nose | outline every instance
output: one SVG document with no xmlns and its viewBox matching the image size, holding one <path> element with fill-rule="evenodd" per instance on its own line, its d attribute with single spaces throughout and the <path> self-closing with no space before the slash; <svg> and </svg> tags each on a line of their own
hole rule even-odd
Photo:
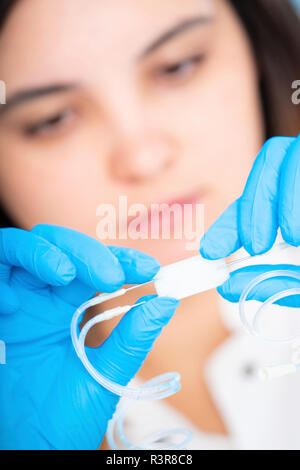
<svg viewBox="0 0 300 470">
<path fill-rule="evenodd" d="M 177 154 L 176 143 L 169 137 L 163 134 L 159 132 L 146 133 L 138 138 L 124 141 L 115 147 L 111 160 L 111 168 L 114 177 L 120 179 L 124 182 L 139 183 L 152 179 L 163 173 L 173 165 L 176 160 Z"/>
</svg>

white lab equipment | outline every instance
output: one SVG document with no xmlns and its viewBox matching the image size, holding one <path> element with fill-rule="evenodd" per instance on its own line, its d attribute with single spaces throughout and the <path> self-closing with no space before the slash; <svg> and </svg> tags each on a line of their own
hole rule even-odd
<svg viewBox="0 0 300 470">
<path fill-rule="evenodd" d="M 141 284 L 136 286 L 121 289 L 113 293 L 106 294 L 102 294 L 86 302 L 79 307 L 72 318 L 71 327 L 71 336 L 76 353 L 86 368 L 96 381 L 115 394 L 135 399 L 157 399 L 164 398 L 174 393 L 180 388 L 179 382 L 180 378 L 179 374 L 172 373 L 163 375 L 153 383 L 139 389 L 133 389 L 116 384 L 112 382 L 100 374 L 92 365 L 87 358 L 84 345 L 86 336 L 89 330 L 96 324 L 126 313 L 131 309 L 136 307 L 146 302 L 141 302 L 137 304 L 117 307 L 106 311 L 94 317 L 86 323 L 79 333 L 78 326 L 79 322 L 87 308 L 124 295 L 129 291 L 141 287 Z M 220 285 L 226 281 L 229 277 L 229 270 L 224 260 L 210 261 L 205 259 L 200 255 L 163 267 L 151 282 L 153 282 L 159 296 L 172 297 L 180 300 L 186 297 L 211 289 Z"/>
<path fill-rule="evenodd" d="M 224 259 L 212 261 L 205 259 L 200 255 L 162 267 L 154 280 L 154 284 L 158 295 L 161 296 L 176 298 L 178 300 L 203 292 L 216 287 L 224 283 L 229 277 L 229 269 Z"/>
<path fill-rule="evenodd" d="M 86 309 L 114 298 L 122 296 L 131 290 L 140 288 L 143 284 L 121 289 L 111 294 L 101 294 L 84 303 L 76 310 L 71 323 L 71 334 L 73 345 L 78 356 L 87 370 L 98 383 L 110 391 L 120 396 L 136 400 L 155 400 L 165 398 L 177 392 L 180 388 L 180 375 L 176 373 L 167 373 L 150 380 L 138 388 L 126 387 L 115 383 L 105 377 L 97 371 L 89 361 L 85 352 L 85 339 L 89 330 L 96 324 L 123 314 L 145 302 L 113 308 L 97 315 L 87 322 L 79 332 L 79 324 Z M 251 256 L 228 263 L 223 260 L 209 261 L 199 255 L 162 267 L 161 269 L 152 281 L 159 296 L 175 298 L 179 300 L 222 285 L 230 277 L 230 269 L 237 264 L 257 258 Z M 300 288 L 286 290 L 273 296 L 262 304 L 250 322 L 247 317 L 245 305 L 248 296 L 251 290 L 264 280 L 278 276 L 282 277 L 286 276 L 295 278 L 300 281 L 300 276 L 292 271 L 282 270 L 267 273 L 257 277 L 247 286 L 241 296 L 239 306 L 241 322 L 252 335 L 259 336 L 268 341 L 291 341 L 298 338 L 300 334 L 275 340 L 262 335 L 259 328 L 259 321 L 262 314 L 269 305 L 281 299 L 290 295 L 300 294 Z M 154 435 L 135 446 L 127 440 L 123 430 L 123 420 L 128 404 L 119 407 L 108 427 L 108 439 L 111 448 L 117 449 L 118 447 L 114 439 L 114 429 L 116 425 L 119 440 L 128 448 L 143 449 L 155 445 L 161 439 L 167 440 L 170 436 L 179 435 L 184 437 L 183 441 L 175 445 L 171 443 L 165 443 L 163 448 L 184 448 L 191 437 L 189 432 L 183 429 L 177 429 Z M 260 371 L 260 377 L 265 379 L 277 377 L 295 372 L 300 368 L 300 363 L 296 364 L 292 363 L 266 367 Z M 280 243 L 272 248 L 272 252 L 290 247 L 285 243 Z"/>
</svg>

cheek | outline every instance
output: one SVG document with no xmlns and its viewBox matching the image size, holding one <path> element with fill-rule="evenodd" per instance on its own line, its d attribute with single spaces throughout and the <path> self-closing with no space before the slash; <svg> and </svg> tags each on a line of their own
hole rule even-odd
<svg viewBox="0 0 300 470">
<path fill-rule="evenodd" d="M 5 152 L 5 159 L 2 159 L 0 170 L 0 196 L 5 208 L 12 216 L 19 226 L 29 229 L 38 223 L 48 223 L 67 226 L 87 233 L 94 236 L 96 231 L 96 209 L 104 197 L 109 200 L 109 182 L 100 158 L 96 158 L 95 151 L 83 144 L 77 145 L 71 148 L 67 146 L 63 149 L 56 149 L 55 153 L 49 150 L 40 152 L 24 150 L 26 146 L 22 146 L 23 150 L 17 149 Z M 62 158 L 57 158 L 60 153 Z M 84 154 L 81 149 L 85 149 Z M 22 158 L 18 157 L 22 154 Z"/>
<path fill-rule="evenodd" d="M 209 188 L 209 193 L 205 202 L 206 214 L 206 222 L 209 226 L 235 198 L 239 197 L 242 191 L 254 159 L 262 145 L 264 140 L 264 126 L 259 89 L 257 85 L 255 72 L 247 62 L 243 64 L 238 68 L 231 63 L 220 71 L 220 58 L 214 74 L 212 69 L 209 76 L 187 93 L 178 113 L 172 112 L 171 124 L 176 131 L 176 135 L 183 143 L 185 164 L 185 168 L 189 167 L 191 175 L 198 174 L 199 182 Z M 240 76 L 245 77 L 241 81 Z"/>
<path fill-rule="evenodd" d="M 209 100 L 206 104 L 211 106 L 211 115 L 208 123 L 202 122 L 203 133 L 202 140 L 205 135 L 210 137 L 205 139 L 204 152 L 208 157 L 206 161 L 210 183 L 214 189 L 214 193 L 208 213 L 210 214 L 209 225 L 235 199 L 241 195 L 255 157 L 264 142 L 264 124 L 260 98 L 255 78 L 248 74 L 246 79 L 242 81 L 238 79 L 239 75 L 222 74 L 222 81 L 211 95 Z"/>
<path fill-rule="evenodd" d="M 205 185 L 210 188 L 208 197 L 206 201 L 206 215 L 205 219 L 208 226 L 219 216 L 232 201 L 240 196 L 242 192 L 255 157 L 263 143 L 263 128 L 258 101 L 255 96 L 253 101 L 247 103 L 243 91 L 231 94 L 232 98 L 227 94 L 227 90 L 223 88 L 211 96 L 211 100 L 206 104 L 210 106 L 209 114 L 211 119 L 205 119 L 203 115 L 199 120 L 199 128 L 189 136 L 189 147 L 188 151 L 194 168 L 198 168 L 199 174 Z"/>
</svg>

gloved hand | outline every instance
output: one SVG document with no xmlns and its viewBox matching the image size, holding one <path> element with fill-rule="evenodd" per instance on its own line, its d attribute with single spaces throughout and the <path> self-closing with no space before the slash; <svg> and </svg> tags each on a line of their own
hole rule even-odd
<svg viewBox="0 0 300 470">
<path fill-rule="evenodd" d="M 141 283 L 151 280 L 159 268 L 159 264 L 152 258 L 132 249 L 105 246 L 90 237 L 66 228 L 40 224 L 29 232 L 12 228 L 0 230 L 0 338 L 6 343 L 7 365 L 0 365 L 0 449 L 97 449 L 101 442 L 109 420 L 114 413 L 119 397 L 101 387 L 87 372 L 73 349 L 70 337 L 70 324 L 73 313 L 79 305 L 99 291 L 110 292 L 117 290 L 124 284 Z M 89 350 L 89 359 L 102 374 L 124 386 L 135 375 L 160 332 L 172 316 L 178 304 L 174 299 L 152 297 L 147 303 L 128 312 L 101 347 Z"/>
<path fill-rule="evenodd" d="M 230 206 L 210 228 L 201 240 L 200 252 L 205 258 L 212 259 L 225 258 L 243 246 L 252 255 L 261 254 L 270 250 L 274 243 L 279 229 L 284 240 L 291 245 L 300 246 L 300 136 L 297 138 L 277 137 L 267 141 L 256 159 L 244 190 L 242 196 Z M 252 279 L 265 272 L 278 269 L 287 269 L 300 273 L 300 267 L 295 265 L 258 265 L 240 269 L 232 273 L 229 280 L 218 288 L 219 293 L 229 301 L 238 302 L 242 292 Z M 251 291 L 248 298 L 263 301 L 279 291 L 299 286 L 299 281 L 289 278 L 278 277 L 264 282 Z M 278 302 L 282 305 L 296 307 L 300 305 L 299 295 L 283 299 Z"/>
</svg>

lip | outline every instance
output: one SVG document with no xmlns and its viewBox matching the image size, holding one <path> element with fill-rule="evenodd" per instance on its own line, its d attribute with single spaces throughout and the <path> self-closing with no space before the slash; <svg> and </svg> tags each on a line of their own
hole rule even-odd
<svg viewBox="0 0 300 470">
<path fill-rule="evenodd" d="M 202 189 L 197 188 L 197 189 L 188 193 L 178 195 L 170 197 L 163 199 L 150 201 L 152 202 L 147 205 L 147 210 L 141 218 L 143 220 L 147 220 L 149 229 L 158 231 L 160 238 L 162 234 L 162 228 L 166 220 L 169 223 L 171 232 L 173 232 L 174 228 L 174 218 L 169 216 L 168 209 L 176 204 L 184 208 L 185 205 L 191 205 L 194 211 L 197 204 L 201 204 L 202 199 L 205 195 L 205 191 Z M 155 215 L 153 219 L 153 214 L 157 214 Z"/>
<path fill-rule="evenodd" d="M 139 216 L 140 222 L 147 221 L 149 230 L 158 231 L 160 237 L 162 233 L 162 227 L 165 221 L 170 222 L 170 230 L 173 231 L 174 227 L 174 218 L 169 216 L 168 209 L 176 204 L 180 206 L 184 209 L 185 204 L 192 206 L 194 216 L 197 204 L 201 204 L 207 192 L 203 187 L 192 190 L 184 193 L 182 192 L 176 195 L 158 199 L 158 198 L 148 202 L 145 206 L 145 212 Z M 132 216 L 127 220 L 127 226 L 129 226 L 132 221 L 136 217 Z"/>
<path fill-rule="evenodd" d="M 194 204 L 200 203 L 203 198 L 205 193 L 204 193 L 203 189 L 197 189 L 188 193 L 187 193 L 169 198 L 163 199 L 159 201 L 156 201 L 153 203 L 158 204 L 166 204 L 169 206 L 176 204 L 182 205 L 189 204 L 196 205 Z"/>
</svg>

